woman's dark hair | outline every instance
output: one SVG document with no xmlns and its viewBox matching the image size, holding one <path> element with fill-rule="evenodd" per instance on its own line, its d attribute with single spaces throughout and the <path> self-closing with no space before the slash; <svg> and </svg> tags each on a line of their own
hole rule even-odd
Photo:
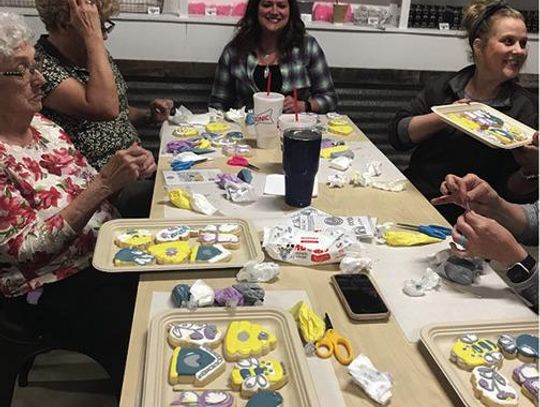
<svg viewBox="0 0 540 407">
<path fill-rule="evenodd" d="M 260 2 L 265 0 L 249 0 L 247 6 L 245 14 L 239 21 L 237 25 L 237 32 L 235 36 L 228 45 L 235 49 L 240 59 L 244 58 L 249 53 L 257 49 L 259 45 L 261 37 L 261 28 L 258 19 L 258 10 Z M 305 26 L 300 16 L 297 0 L 288 0 L 289 6 L 289 20 L 287 24 L 284 28 L 278 40 L 278 45 L 281 57 L 285 60 L 289 58 L 293 47 L 299 47 L 302 51 L 304 43 Z"/>
</svg>

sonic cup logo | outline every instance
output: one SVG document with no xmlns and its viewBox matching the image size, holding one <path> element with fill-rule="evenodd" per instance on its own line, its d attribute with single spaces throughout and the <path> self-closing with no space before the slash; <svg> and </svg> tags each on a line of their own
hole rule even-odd
<svg viewBox="0 0 540 407">
<path fill-rule="evenodd" d="M 271 107 L 255 116 L 255 123 L 258 124 L 262 124 L 269 125 L 274 124 L 274 121 L 272 116 L 273 110 Z"/>
</svg>

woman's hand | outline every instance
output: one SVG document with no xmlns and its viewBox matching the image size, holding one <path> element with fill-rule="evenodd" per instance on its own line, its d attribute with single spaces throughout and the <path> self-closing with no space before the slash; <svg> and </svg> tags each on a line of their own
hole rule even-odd
<svg viewBox="0 0 540 407">
<path fill-rule="evenodd" d="M 142 178 L 146 178 L 152 175 L 157 169 L 157 165 L 154 159 L 154 157 L 152 153 L 148 150 L 144 149 L 144 154 L 146 158 L 143 164 L 141 165 L 140 170 L 140 177 Z"/>
<path fill-rule="evenodd" d="M 504 266 L 508 267 L 524 259 L 527 255 L 525 249 L 520 245 L 509 231 L 493 219 L 487 218 L 473 211 L 469 211 L 459 217 L 457 222 L 452 231 L 452 237 L 454 241 L 461 244 L 464 250 L 459 250 L 455 244 L 451 242 L 451 249 L 454 254 L 460 257 L 481 257 L 501 262 Z"/>
<path fill-rule="evenodd" d="M 512 153 L 515 159 L 518 163 L 523 171 L 524 175 L 538 175 L 539 155 L 539 147 L 538 149 L 539 141 L 539 133 L 535 132 L 533 136 L 531 144 L 526 145 L 512 150 Z"/>
<path fill-rule="evenodd" d="M 149 159 L 147 150 L 135 144 L 127 149 L 117 151 L 113 157 L 109 161 L 101 170 L 98 175 L 99 179 L 110 195 L 115 193 L 144 174 L 147 169 L 152 167 L 148 163 Z"/>
<path fill-rule="evenodd" d="M 150 104 L 151 120 L 156 123 L 161 123 L 169 118 L 170 112 L 174 106 L 174 102 L 169 99 L 154 99 Z"/>
<path fill-rule="evenodd" d="M 284 101 L 283 112 L 284 113 L 294 113 L 294 98 L 291 96 L 286 96 Z M 306 102 L 298 100 L 298 112 L 305 112 L 306 110 Z"/>
<path fill-rule="evenodd" d="M 79 34 L 85 41 L 91 39 L 99 39 L 103 40 L 103 35 L 102 31 L 101 20 L 98 9 L 95 2 L 92 0 L 68 0 L 70 11 L 70 24 Z"/>
<path fill-rule="evenodd" d="M 474 174 L 468 174 L 464 177 L 459 177 L 455 175 L 449 174 L 445 178 L 440 187 L 442 196 L 434 198 L 430 201 L 433 205 L 454 204 L 466 209 L 471 209 L 481 214 L 492 216 L 495 211 L 498 210 L 501 204 L 501 199 L 496 191 L 485 181 Z"/>
</svg>

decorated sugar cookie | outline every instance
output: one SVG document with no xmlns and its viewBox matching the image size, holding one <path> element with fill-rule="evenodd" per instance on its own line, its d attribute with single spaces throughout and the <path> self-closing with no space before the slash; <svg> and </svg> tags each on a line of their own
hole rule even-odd
<svg viewBox="0 0 540 407">
<path fill-rule="evenodd" d="M 499 373 L 495 367 L 479 366 L 473 369 L 471 380 L 475 395 L 484 405 L 492 407 L 499 406 L 517 406 L 519 401 L 519 396 L 515 389 L 511 386 L 509 382 L 503 375 Z"/>
<path fill-rule="evenodd" d="M 277 340 L 274 334 L 260 326 L 262 325 L 245 320 L 231 322 L 228 328 L 224 341 L 223 349 L 225 358 L 229 361 L 235 361 L 251 357 L 260 357 L 266 355 L 277 346 Z"/>
<path fill-rule="evenodd" d="M 247 358 L 237 362 L 231 373 L 231 382 L 233 389 L 240 391 L 242 396 L 246 397 L 250 397 L 256 393 L 263 390 L 276 390 L 285 385 L 288 379 L 285 368 L 281 362 L 274 360 L 259 360 L 255 358 Z"/>
<path fill-rule="evenodd" d="M 175 226 L 169 227 L 165 229 L 160 230 L 156 235 L 156 241 L 159 243 L 175 241 L 182 240 L 186 240 L 190 238 L 191 232 L 191 227 L 184 225 Z"/>
<path fill-rule="evenodd" d="M 196 348 L 188 348 L 178 347 L 174 349 L 169 370 L 169 381 L 171 385 L 190 383 L 198 387 L 204 386 L 213 380 L 225 370 L 225 361 L 220 355 L 210 349 L 204 347 Z"/>
<path fill-rule="evenodd" d="M 343 124 L 335 124 L 331 123 L 334 121 L 330 121 L 327 127 L 328 131 L 332 133 L 340 135 L 344 135 L 346 136 L 352 133 L 354 130 L 353 128 L 348 122 Z M 334 120 L 338 120 L 340 119 L 336 119 Z M 340 122 L 341 123 L 341 119 Z"/>
<path fill-rule="evenodd" d="M 203 231 L 199 235 L 198 241 L 203 245 L 209 245 L 220 244 L 224 247 L 228 249 L 235 250 L 240 247 L 240 239 L 237 235 L 224 233 L 208 232 Z"/>
<path fill-rule="evenodd" d="M 503 360 L 503 355 L 499 352 L 496 343 L 484 338 L 479 338 L 474 334 L 466 334 L 457 340 L 453 345 L 450 356 L 450 360 L 461 368 L 469 371 L 478 366 L 493 366 L 500 367 Z"/>
<path fill-rule="evenodd" d="M 241 231 L 241 229 L 240 225 L 230 223 L 230 224 L 208 225 L 203 229 L 202 228 L 201 232 L 210 232 L 228 234 L 233 234 L 237 236 L 239 236 Z"/>
<path fill-rule="evenodd" d="M 230 125 L 224 122 L 218 121 L 214 122 L 212 122 L 208 123 L 205 127 L 207 132 L 214 133 L 222 133 L 226 131 L 230 130 Z"/>
<path fill-rule="evenodd" d="M 199 323 L 172 323 L 169 329 L 168 342 L 174 347 L 193 347 L 204 346 L 214 348 L 221 342 L 222 336 L 222 332 L 213 324 Z"/>
<path fill-rule="evenodd" d="M 227 391 L 210 391 L 212 390 L 200 392 L 192 391 L 182 391 L 176 394 L 176 399 L 170 403 L 170 407 L 232 407 L 236 406 L 236 402 L 232 393 Z"/>
<path fill-rule="evenodd" d="M 182 126 L 173 130 L 172 135 L 176 137 L 186 138 L 187 137 L 193 137 L 198 135 L 199 133 L 197 129 L 193 127 L 189 126 Z"/>
<path fill-rule="evenodd" d="M 538 361 L 538 355 L 539 337 L 527 334 L 522 334 L 524 335 L 519 335 L 516 339 L 518 358 L 523 361 L 530 363 Z"/>
<path fill-rule="evenodd" d="M 148 252 L 156 257 L 158 264 L 180 264 L 189 258 L 191 252 L 191 248 L 188 242 L 182 241 L 177 241 L 173 242 L 160 243 L 149 247 Z"/>
<path fill-rule="evenodd" d="M 115 266 L 132 266 L 136 265 L 138 266 L 151 265 L 155 263 L 155 258 L 153 255 L 149 254 L 137 249 L 127 248 L 121 248 L 115 255 L 113 261 Z"/>
<path fill-rule="evenodd" d="M 213 245 L 195 245 L 192 249 L 190 259 L 191 263 L 210 263 L 225 262 L 230 261 L 232 256 L 230 251 L 229 251 L 219 244 Z"/>
<path fill-rule="evenodd" d="M 283 398 L 278 392 L 274 391 L 262 391 L 257 393 L 250 399 L 246 405 L 246 407 L 283 407 Z"/>
<path fill-rule="evenodd" d="M 539 389 L 539 373 L 538 368 L 536 364 L 524 364 L 514 369 L 513 374 L 513 379 L 519 384 L 524 395 L 528 398 L 536 405 L 538 405 Z"/>
<path fill-rule="evenodd" d="M 515 337 L 511 335 L 507 334 L 502 334 L 498 339 L 497 343 L 500 350 L 507 359 L 514 359 L 517 355 L 517 345 Z"/>
<path fill-rule="evenodd" d="M 154 243 L 154 239 L 152 234 L 150 231 L 142 229 L 130 229 L 125 232 L 118 235 L 115 240 L 115 244 L 119 247 L 124 248 L 134 248 L 138 249 L 143 250 Z"/>
</svg>

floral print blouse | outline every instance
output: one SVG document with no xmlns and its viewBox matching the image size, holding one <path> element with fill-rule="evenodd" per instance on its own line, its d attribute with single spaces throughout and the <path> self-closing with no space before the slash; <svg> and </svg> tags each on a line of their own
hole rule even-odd
<svg viewBox="0 0 540 407">
<path fill-rule="evenodd" d="M 37 113 L 30 124 L 34 139 L 31 144 L 23 147 L 0 142 L 0 295 L 7 297 L 19 296 L 42 286 L 65 278 L 88 266 L 92 255 L 99 227 L 105 222 L 116 217 L 116 209 L 105 200 L 80 233 L 75 233 L 59 213 L 85 188 L 96 172 L 83 156 L 73 145 L 69 137 L 61 127 Z"/>
</svg>

